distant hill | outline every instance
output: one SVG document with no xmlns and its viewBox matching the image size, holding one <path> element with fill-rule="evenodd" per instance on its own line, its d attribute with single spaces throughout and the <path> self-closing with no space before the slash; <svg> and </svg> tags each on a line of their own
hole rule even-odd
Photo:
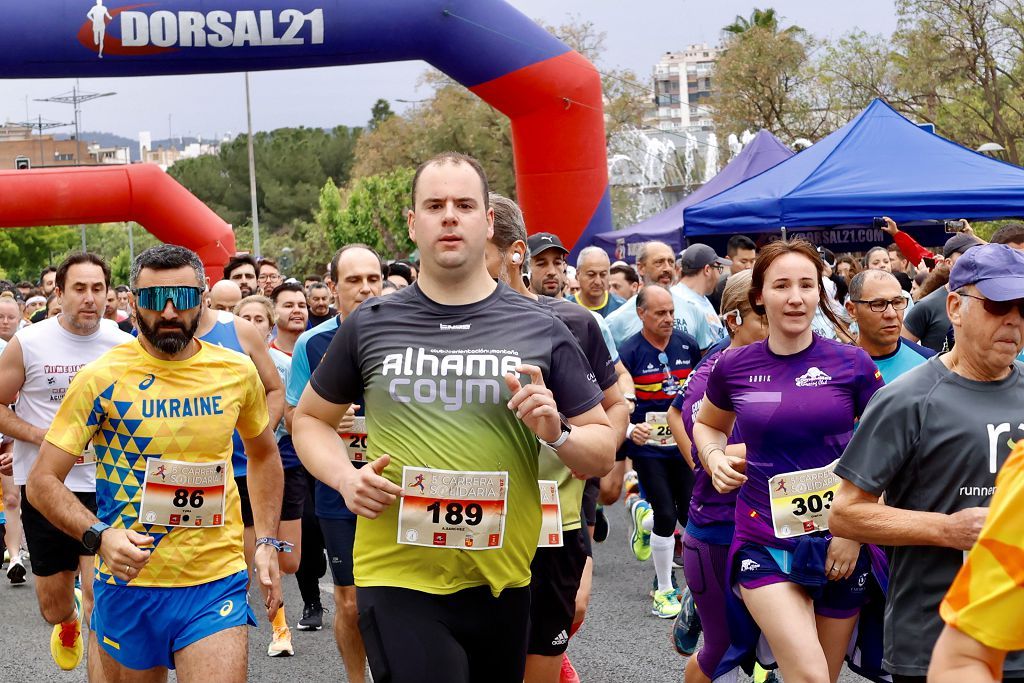
<svg viewBox="0 0 1024 683">
<path fill-rule="evenodd" d="M 138 156 L 138 140 L 125 137 L 113 133 L 93 131 L 85 131 L 80 134 L 82 141 L 98 143 L 101 147 L 129 147 L 132 151 L 134 156 Z M 171 146 L 181 150 L 188 144 L 199 142 L 198 138 L 185 136 L 180 138 L 153 140 L 151 148 L 155 149 L 162 146 L 166 149 Z M 73 136 L 66 133 L 61 133 L 54 136 L 58 139 L 69 139 Z"/>
</svg>

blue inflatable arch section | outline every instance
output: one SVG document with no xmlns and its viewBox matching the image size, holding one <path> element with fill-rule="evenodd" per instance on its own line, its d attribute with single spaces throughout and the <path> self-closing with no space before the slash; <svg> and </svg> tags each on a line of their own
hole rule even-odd
<svg viewBox="0 0 1024 683">
<path fill-rule="evenodd" d="M 169 0 L 157 2 L 125 2 L 118 0 L 22 0 L 6 3 L 0 27 L 0 75 L 5 78 L 113 77 L 289 69 L 422 59 L 460 82 L 511 119 L 518 195 L 530 232 L 549 231 L 559 235 L 566 244 L 576 244 L 583 235 L 611 230 L 602 100 L 599 74 L 588 61 L 502 0 Z"/>
</svg>

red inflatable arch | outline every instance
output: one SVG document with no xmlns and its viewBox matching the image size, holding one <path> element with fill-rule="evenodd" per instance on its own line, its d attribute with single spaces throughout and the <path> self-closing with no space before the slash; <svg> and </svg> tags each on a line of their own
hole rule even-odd
<svg viewBox="0 0 1024 683">
<path fill-rule="evenodd" d="M 127 220 L 137 221 L 161 241 L 186 245 L 198 253 L 212 282 L 219 280 L 229 257 L 235 253 L 235 239 L 230 225 L 156 165 L 139 164 L 129 166 L 48 168 L 29 171 L 0 171 L 0 227 L 22 227 L 71 224 L 90 224 Z"/>
</svg>

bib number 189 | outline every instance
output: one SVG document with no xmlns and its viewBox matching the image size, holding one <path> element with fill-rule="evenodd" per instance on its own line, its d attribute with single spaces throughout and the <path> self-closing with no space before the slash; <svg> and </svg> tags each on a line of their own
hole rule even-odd
<svg viewBox="0 0 1024 683">
<path fill-rule="evenodd" d="M 444 523 L 451 525 L 461 525 L 464 521 L 467 525 L 474 526 L 479 525 L 482 520 L 483 514 L 483 510 L 479 504 L 473 503 L 464 506 L 460 503 L 456 502 L 449 502 L 445 507 Z M 436 501 L 425 508 L 432 513 L 432 522 L 436 524 L 440 523 L 441 511 L 441 501 Z"/>
</svg>

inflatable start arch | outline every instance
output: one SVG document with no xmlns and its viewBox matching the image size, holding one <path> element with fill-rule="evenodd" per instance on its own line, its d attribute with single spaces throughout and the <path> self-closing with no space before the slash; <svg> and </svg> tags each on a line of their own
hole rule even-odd
<svg viewBox="0 0 1024 683">
<path fill-rule="evenodd" d="M 0 78 L 24 78 L 137 76 L 288 69 L 422 59 L 457 80 L 511 119 L 518 197 L 531 232 L 550 231 L 574 245 L 583 234 L 611 230 L 600 75 L 588 61 L 502 0 L 163 0 L 145 3 L 131 0 L 38 0 L 7 5 L 0 27 Z M 158 181 L 152 170 L 135 166 L 0 172 L 0 227 L 134 219 L 162 239 L 199 250 L 214 277 L 235 247 L 231 229 L 168 177 Z"/>
</svg>

